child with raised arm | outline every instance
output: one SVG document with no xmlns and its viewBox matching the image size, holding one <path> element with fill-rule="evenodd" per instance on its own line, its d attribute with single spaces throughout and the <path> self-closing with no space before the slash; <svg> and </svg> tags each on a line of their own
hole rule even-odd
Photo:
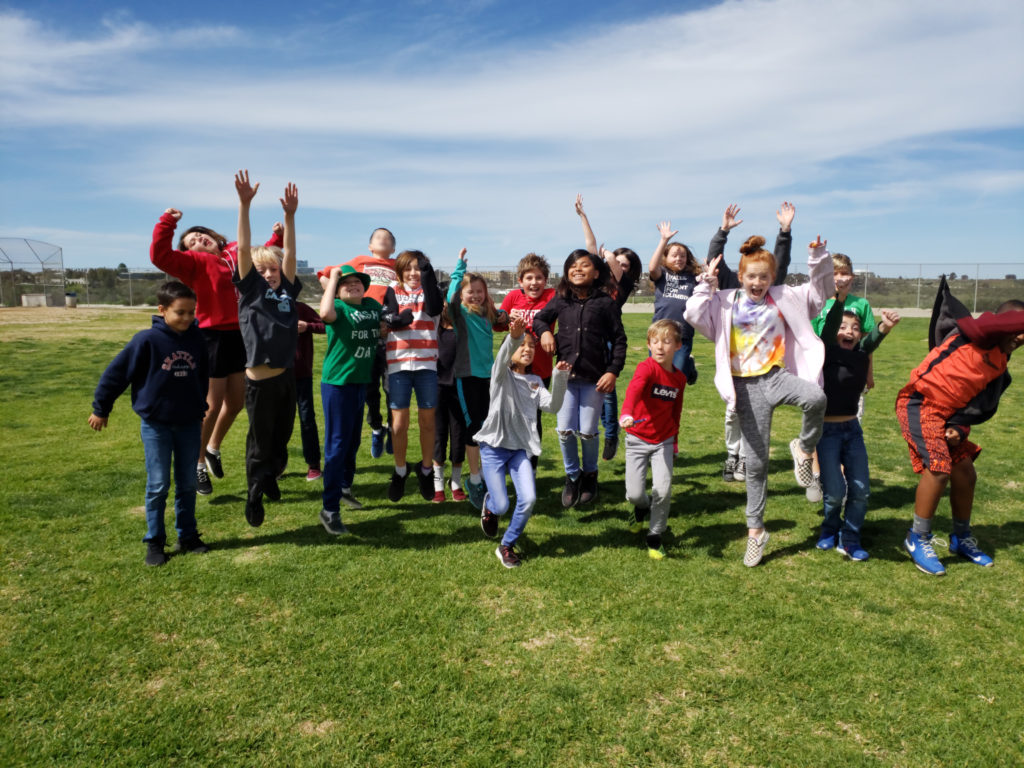
<svg viewBox="0 0 1024 768">
<path fill-rule="evenodd" d="M 300 425 L 300 432 L 303 457 L 307 465 L 306 481 L 311 482 L 321 479 L 321 449 L 315 411 L 315 402 L 313 392 L 313 371 L 314 353 L 313 334 L 325 334 L 325 324 L 315 310 L 304 302 L 298 301 L 297 343 L 294 367 L 296 382 L 296 402 Z"/>
<path fill-rule="evenodd" d="M 147 533 L 143 540 L 147 545 L 146 565 L 162 566 L 167 560 L 164 550 L 166 539 L 164 516 L 171 480 L 172 456 L 174 464 L 176 551 L 203 553 L 209 551 L 198 533 L 195 515 L 197 480 L 194 468 L 199 453 L 201 425 L 206 411 L 209 371 L 206 343 L 201 331 L 195 323 L 196 295 L 189 287 L 177 280 L 161 284 L 157 294 L 159 316 L 152 317 L 152 327 L 136 334 L 105 370 L 95 391 L 92 414 L 88 418 L 89 426 L 99 432 L 106 426 L 115 401 L 130 385 L 132 407 L 140 417 L 147 476 L 145 502 Z"/>
<path fill-rule="evenodd" d="M 679 231 L 671 230 L 671 222 L 663 221 L 658 226 L 660 238 L 649 263 L 649 277 L 655 287 L 654 315 L 652 320 L 671 319 L 680 323 L 682 330 L 682 343 L 672 363 L 686 374 L 688 383 L 692 384 L 696 381 L 697 373 L 691 354 L 693 341 L 693 327 L 683 319 L 688 299 L 693 294 L 701 269 L 688 246 L 671 240 Z"/>
<path fill-rule="evenodd" d="M 822 550 L 834 549 L 854 561 L 865 561 L 870 556 L 861 544 L 861 530 L 866 514 L 870 488 L 868 457 L 857 412 L 857 405 L 868 373 L 872 353 L 900 319 L 898 313 L 887 310 L 882 313 L 883 321 L 868 333 L 863 333 L 856 313 L 844 309 L 841 301 L 834 301 L 820 334 L 826 351 L 823 369 L 824 389 L 827 401 L 822 434 L 817 446 L 824 503 L 824 517 L 816 547 Z"/>
<path fill-rule="evenodd" d="M 467 272 L 467 250 L 462 248 L 456 267 L 452 274 L 447 296 L 449 316 L 456 331 L 456 353 L 454 374 L 460 402 L 467 426 L 467 439 L 466 454 L 470 467 L 470 476 L 465 489 L 473 506 L 481 510 L 486 489 L 481 475 L 480 450 L 472 436 L 478 432 L 487 416 L 489 408 L 489 380 L 493 363 L 493 330 L 507 326 L 509 313 L 495 308 L 486 281 L 480 274 Z"/>
<path fill-rule="evenodd" d="M 718 257 L 722 257 L 718 269 L 718 285 L 720 289 L 733 289 L 741 286 L 736 274 L 725 262 L 724 250 L 729 232 L 741 224 L 743 220 L 738 218 L 740 210 L 739 205 L 729 204 L 724 212 L 721 226 L 710 242 L 706 264 Z M 725 414 L 725 436 L 726 456 L 722 474 L 724 482 L 745 481 L 746 462 L 741 452 L 741 438 L 739 420 L 733 407 L 727 406 Z M 791 260 L 791 250 L 792 242 L 791 227 L 795 214 L 795 208 L 791 203 L 784 201 L 776 213 L 780 228 L 775 241 L 774 254 L 776 269 L 774 285 L 784 285 Z"/>
<path fill-rule="evenodd" d="M 422 462 L 416 466 L 416 478 L 421 497 L 432 502 L 434 494 L 433 456 L 435 437 L 435 412 L 438 402 L 438 377 L 437 372 L 438 338 L 437 323 L 443 307 L 443 301 L 430 260 L 420 251 L 403 251 L 396 260 L 397 279 L 386 292 L 384 319 L 388 327 L 385 339 L 388 380 L 388 406 L 391 410 L 394 468 L 387 495 L 391 501 L 399 501 L 403 497 L 408 473 L 406 462 L 411 399 L 414 391 L 418 409 L 419 438 Z"/>
<path fill-rule="evenodd" d="M 1010 383 L 1007 368 L 1011 353 L 1024 343 L 1024 302 L 1012 299 L 1000 305 L 995 314 L 987 312 L 975 319 L 963 307 L 945 337 L 937 333 L 933 317 L 932 349 L 911 375 L 909 383 L 900 390 L 896 400 L 896 413 L 909 450 L 912 468 L 920 476 L 916 492 L 912 525 L 903 544 L 919 571 L 940 577 L 946 571 L 933 548 L 932 522 L 939 502 L 949 485 L 953 528 L 948 550 L 980 566 L 993 566 L 993 558 L 981 550 L 970 528 L 977 473 L 973 465 L 982 448 L 968 440 L 971 425 L 981 423 L 994 415 L 1001 394 Z"/>
<path fill-rule="evenodd" d="M 296 403 L 296 385 L 293 371 L 297 342 L 298 311 L 295 305 L 302 286 L 296 277 L 295 213 L 298 205 L 297 187 L 289 182 L 280 201 L 285 214 L 284 231 L 284 248 L 251 245 L 249 210 L 260 184 L 250 185 L 248 171 L 239 171 L 234 178 L 239 201 L 238 238 L 238 263 L 233 281 L 238 291 L 239 323 L 246 352 L 246 382 L 245 402 L 249 420 L 246 448 L 247 498 L 244 515 L 251 526 L 259 527 L 264 519 L 263 496 L 276 501 L 281 499 L 277 479 L 287 465 L 287 446 L 294 426 Z"/>
<path fill-rule="evenodd" d="M 682 342 L 682 328 L 675 320 L 661 319 L 653 323 L 647 331 L 647 344 L 650 356 L 639 364 L 628 386 L 619 424 L 626 430 L 625 473 L 626 499 L 634 505 L 632 527 L 637 532 L 642 531 L 644 518 L 650 512 L 650 524 L 646 540 L 649 556 L 657 561 L 667 556 L 661 537 L 666 530 L 671 498 L 671 485 L 675 443 L 677 439 L 686 378 L 672 361 Z M 652 492 L 649 497 L 646 492 L 646 473 L 649 465 L 652 473 Z"/>
<path fill-rule="evenodd" d="M 618 308 L 613 300 L 603 289 L 609 277 L 608 265 L 595 254 L 579 249 L 572 252 L 565 261 L 562 278 L 551 301 L 534 319 L 534 328 L 547 352 L 570 364 L 571 370 L 567 392 L 556 420 L 566 479 L 561 501 L 564 508 L 594 502 L 598 492 L 598 426 L 604 394 L 613 390 L 625 361 L 627 343 Z"/>
<path fill-rule="evenodd" d="M 538 410 L 554 413 L 561 407 L 570 365 L 559 361 L 552 374 L 550 394 L 538 376 L 528 373 L 535 355 L 536 341 L 533 335 L 526 332 L 524 318 L 516 316 L 510 320 L 510 331 L 500 347 L 491 372 L 490 404 L 487 418 L 474 437 L 480 448 L 483 475 L 487 490 L 482 506 L 480 527 L 488 538 L 495 538 L 498 530 L 498 518 L 508 512 L 509 502 L 506 486 L 506 473 L 511 476 L 516 494 L 516 502 L 511 521 L 494 554 L 506 568 L 518 567 L 521 561 L 514 545 L 524 529 L 536 500 L 535 478 L 531 458 L 540 454 L 541 444 L 535 421 Z"/>
<path fill-rule="evenodd" d="M 812 481 L 812 455 L 821 433 L 826 397 L 820 386 L 824 347 L 809 322 L 834 290 L 831 263 L 825 244 L 819 238 L 809 246 L 809 283 L 798 287 L 773 284 L 777 276 L 774 256 L 763 249 L 764 237 L 754 236 L 743 243 L 738 273 L 741 289 L 717 290 L 717 270 L 722 257 L 715 257 L 686 308 L 686 320 L 715 344 L 716 363 L 715 385 L 724 401 L 735 408 L 740 421 L 743 454 L 746 458 L 747 521 L 748 535 L 744 564 L 751 568 L 762 561 L 769 535 L 764 525 L 770 433 L 773 410 L 780 405 L 795 405 L 803 411 L 801 435 L 790 444 L 797 484 L 806 488 Z"/>
<path fill-rule="evenodd" d="M 356 457 L 361 438 L 362 415 L 368 386 L 371 382 L 375 351 L 381 332 L 382 306 L 375 300 L 364 295 L 370 284 L 370 276 L 347 265 L 330 267 L 328 276 L 320 279 L 324 290 L 320 305 L 320 314 L 327 326 L 327 350 L 324 357 L 321 381 L 325 431 L 322 509 L 319 518 L 326 531 L 332 535 L 343 535 L 348 532 L 340 517 L 340 503 L 353 509 L 361 509 L 362 505 L 353 494 Z"/>
</svg>

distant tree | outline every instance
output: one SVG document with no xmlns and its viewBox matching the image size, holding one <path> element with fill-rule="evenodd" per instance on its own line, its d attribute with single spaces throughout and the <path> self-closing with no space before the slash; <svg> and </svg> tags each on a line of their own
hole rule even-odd
<svg viewBox="0 0 1024 768">
<path fill-rule="evenodd" d="M 116 271 L 119 273 L 127 272 L 128 271 L 128 267 L 123 263 L 119 263 L 116 268 Z"/>
<path fill-rule="evenodd" d="M 948 281 L 953 281 L 957 279 L 957 273 L 953 272 L 950 272 L 947 277 Z"/>
</svg>

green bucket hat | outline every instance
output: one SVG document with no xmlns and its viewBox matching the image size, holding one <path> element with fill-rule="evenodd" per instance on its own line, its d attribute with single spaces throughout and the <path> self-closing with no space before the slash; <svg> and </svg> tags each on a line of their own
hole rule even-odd
<svg viewBox="0 0 1024 768">
<path fill-rule="evenodd" d="M 347 278 L 353 276 L 357 276 L 361 281 L 364 287 L 364 290 L 368 290 L 371 283 L 371 279 L 369 275 L 359 271 L 350 265 L 346 264 L 341 266 L 341 273 L 339 282 L 343 281 Z"/>
</svg>

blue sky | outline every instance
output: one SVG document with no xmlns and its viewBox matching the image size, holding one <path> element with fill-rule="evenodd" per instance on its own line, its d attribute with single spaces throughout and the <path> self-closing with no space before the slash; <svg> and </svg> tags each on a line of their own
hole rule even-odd
<svg viewBox="0 0 1024 768">
<path fill-rule="evenodd" d="M 819 232 L 856 263 L 887 274 L 916 274 L 918 262 L 973 273 L 975 263 L 1009 264 L 982 272 L 1024 271 L 1024 5 L 1016 0 L 863 2 L 804 0 L 732 0 L 725 2 L 340 2 L 336 3 L 192 2 L 131 4 L 39 1 L 0 5 L 0 237 L 25 237 L 62 245 L 66 266 L 146 266 L 152 225 L 167 206 L 184 210 L 183 225 L 204 224 L 231 236 L 237 219 L 232 173 L 244 167 L 262 184 L 252 217 L 255 231 L 266 231 L 279 216 L 278 198 L 287 180 L 299 185 L 298 256 L 319 267 L 362 253 L 372 228 L 385 225 L 397 234 L 399 248 L 420 248 L 444 268 L 464 245 L 477 266 L 513 266 L 528 250 L 546 254 L 554 266 L 582 242 L 573 199 L 581 191 L 599 242 L 630 246 L 646 259 L 657 241 L 657 221 L 670 218 L 681 239 L 702 255 L 727 203 L 740 203 L 745 221 L 732 239 L 775 232 L 774 211 L 783 199 L 796 204 L 796 242 L 808 242 Z"/>
</svg>

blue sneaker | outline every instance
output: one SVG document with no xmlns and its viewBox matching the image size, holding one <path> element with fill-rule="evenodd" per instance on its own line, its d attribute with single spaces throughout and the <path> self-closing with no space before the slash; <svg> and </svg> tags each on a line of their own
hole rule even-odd
<svg viewBox="0 0 1024 768">
<path fill-rule="evenodd" d="M 371 457 L 376 459 L 382 456 L 384 449 L 385 430 L 371 430 L 371 442 L 370 449 Z"/>
<path fill-rule="evenodd" d="M 486 494 L 486 488 L 484 482 L 476 483 L 466 480 L 466 491 L 472 505 L 479 510 L 483 509 L 484 498 Z"/>
<path fill-rule="evenodd" d="M 950 540 L 949 551 L 969 560 L 974 563 L 984 567 L 992 567 L 994 563 L 993 559 L 979 549 L 976 539 L 972 536 L 968 536 L 961 539 L 954 533 Z"/>
<path fill-rule="evenodd" d="M 819 537 L 816 543 L 816 548 L 820 550 L 829 550 L 835 548 L 837 544 L 837 533 L 823 527 L 819 533 Z"/>
<path fill-rule="evenodd" d="M 916 567 L 926 574 L 940 576 L 945 574 L 945 570 L 934 550 L 932 543 L 932 534 L 919 534 L 910 529 L 904 542 L 904 547 L 912 559 Z"/>
<path fill-rule="evenodd" d="M 389 455 L 393 455 L 393 450 L 392 433 L 390 428 L 386 428 L 384 431 L 385 435 L 384 450 Z"/>
<path fill-rule="evenodd" d="M 846 540 L 843 539 L 842 534 L 840 534 L 836 548 L 837 552 L 842 555 L 848 557 L 855 562 L 865 561 L 869 559 L 869 553 L 861 547 L 859 540 L 851 536 Z"/>
</svg>

